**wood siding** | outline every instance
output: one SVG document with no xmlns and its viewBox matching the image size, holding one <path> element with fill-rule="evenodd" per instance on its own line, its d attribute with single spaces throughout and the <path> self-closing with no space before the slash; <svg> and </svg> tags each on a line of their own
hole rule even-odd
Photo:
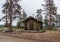
<svg viewBox="0 0 60 42">
<path fill-rule="evenodd" d="M 39 23 L 33 19 L 28 19 L 30 20 L 25 21 L 25 30 L 36 30 L 40 29 L 40 23 Z"/>
</svg>

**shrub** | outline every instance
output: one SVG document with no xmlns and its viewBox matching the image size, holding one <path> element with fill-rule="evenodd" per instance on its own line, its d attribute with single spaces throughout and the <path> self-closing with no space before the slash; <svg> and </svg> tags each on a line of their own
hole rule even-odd
<svg viewBox="0 0 60 42">
<path fill-rule="evenodd" d="M 42 29 L 41 31 L 40 29 L 40 33 L 42 33 L 46 31 L 46 29 Z"/>
</svg>

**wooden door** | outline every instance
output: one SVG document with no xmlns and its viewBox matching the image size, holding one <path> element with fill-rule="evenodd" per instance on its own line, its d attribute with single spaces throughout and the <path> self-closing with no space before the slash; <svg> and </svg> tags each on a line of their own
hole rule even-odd
<svg viewBox="0 0 60 42">
<path fill-rule="evenodd" d="M 32 22 L 30 22 L 30 30 L 34 30 L 34 26 Z"/>
</svg>

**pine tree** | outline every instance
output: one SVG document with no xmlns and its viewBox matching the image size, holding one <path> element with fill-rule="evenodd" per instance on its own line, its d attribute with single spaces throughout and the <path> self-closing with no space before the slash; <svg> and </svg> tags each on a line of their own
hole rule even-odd
<svg viewBox="0 0 60 42">
<path fill-rule="evenodd" d="M 36 18 L 38 21 L 42 21 L 42 14 L 41 16 L 42 10 L 40 9 L 38 9 L 36 13 L 37 13 Z"/>
<path fill-rule="evenodd" d="M 25 11 L 23 9 L 23 15 L 24 21 L 27 17 L 27 15 Z"/>
<path fill-rule="evenodd" d="M 3 6 L 4 10 L 2 11 L 6 13 L 7 10 L 7 15 L 3 16 L 5 17 L 1 19 L 4 19 L 6 16 L 6 20 L 7 22 L 7 18 L 8 18 L 10 22 L 9 23 L 9 31 L 12 31 L 12 22 L 14 18 L 15 20 L 18 14 L 20 16 L 21 11 L 20 13 L 21 8 L 22 7 L 18 4 L 19 0 L 6 0 L 6 2 Z"/>
<path fill-rule="evenodd" d="M 8 16 L 7 16 L 8 15 L 8 1 L 6 0 L 6 3 L 3 5 L 4 9 L 2 11 L 4 14 L 7 14 L 4 17 L 3 16 L 1 20 L 3 19 L 6 19 L 6 21 L 5 21 L 6 23 L 5 23 L 5 27 L 8 27 L 8 21 L 7 18 Z M 4 6 L 5 6 L 5 7 Z"/>
<path fill-rule="evenodd" d="M 43 3 L 42 6 L 46 7 L 44 8 L 46 13 L 46 18 L 48 15 L 49 19 L 49 26 L 50 24 L 49 29 L 50 30 L 52 30 L 52 22 L 53 18 L 52 20 L 54 14 L 55 17 L 57 13 L 56 9 L 57 11 L 57 8 L 56 8 L 53 0 L 45 0 L 46 4 L 44 5 Z"/>
<path fill-rule="evenodd" d="M 24 27 L 24 23 L 23 22 L 27 17 L 27 15 L 25 11 L 23 10 L 21 15 L 20 13 L 20 18 L 18 23 L 17 24 L 18 27 L 20 28 Z"/>
</svg>

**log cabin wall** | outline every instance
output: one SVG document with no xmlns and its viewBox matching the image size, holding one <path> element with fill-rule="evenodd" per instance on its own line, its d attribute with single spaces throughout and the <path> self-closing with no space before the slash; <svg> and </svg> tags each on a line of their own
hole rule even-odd
<svg viewBox="0 0 60 42">
<path fill-rule="evenodd" d="M 42 24 L 33 18 L 28 18 L 25 22 L 25 30 L 36 30 L 40 29 L 41 25 L 39 24 Z"/>
</svg>

